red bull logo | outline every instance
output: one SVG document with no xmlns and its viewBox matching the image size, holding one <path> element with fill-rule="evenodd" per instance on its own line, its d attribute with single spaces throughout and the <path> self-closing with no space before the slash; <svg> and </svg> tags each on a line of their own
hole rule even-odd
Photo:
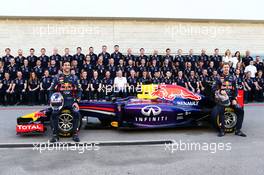
<svg viewBox="0 0 264 175">
<path fill-rule="evenodd" d="M 177 97 L 187 99 L 194 100 L 196 101 L 201 100 L 201 96 L 190 91 L 185 88 L 181 87 L 182 86 L 172 85 L 160 85 L 155 91 L 150 94 L 153 96 L 155 96 L 159 98 L 168 100 L 172 101 L 173 100 Z"/>
<path fill-rule="evenodd" d="M 60 90 L 62 91 L 66 90 L 65 91 L 69 90 L 73 90 L 73 88 L 72 84 L 68 83 L 64 83 L 62 84 L 61 85 Z"/>
</svg>

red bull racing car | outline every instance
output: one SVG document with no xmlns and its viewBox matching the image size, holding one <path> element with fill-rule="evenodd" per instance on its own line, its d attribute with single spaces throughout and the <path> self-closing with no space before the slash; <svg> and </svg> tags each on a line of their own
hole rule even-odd
<svg viewBox="0 0 264 175">
<path fill-rule="evenodd" d="M 147 85 L 142 86 L 141 93 L 136 97 L 131 97 L 109 101 L 82 101 L 79 103 L 81 116 L 88 123 L 91 118 L 97 118 L 100 122 L 100 126 L 116 128 L 167 128 L 182 127 L 207 125 L 209 124 L 215 127 L 219 127 L 219 117 L 213 118 L 211 116 L 212 108 L 216 105 L 212 99 L 203 95 L 194 93 L 183 87 L 175 85 Z M 26 133 L 44 133 L 49 123 L 52 109 L 49 106 L 48 108 L 22 116 L 17 118 L 16 132 L 19 134 Z M 69 110 L 63 108 L 59 116 L 59 134 L 62 136 L 70 136 L 72 133 L 73 124 L 72 122 L 73 118 Z M 225 112 L 225 124 L 226 132 L 233 132 L 235 126 L 237 121 L 237 117 L 232 108 L 226 107 Z M 81 125 L 84 120 L 80 120 L 80 127 Z M 241 102 L 241 99 L 237 100 Z"/>
</svg>

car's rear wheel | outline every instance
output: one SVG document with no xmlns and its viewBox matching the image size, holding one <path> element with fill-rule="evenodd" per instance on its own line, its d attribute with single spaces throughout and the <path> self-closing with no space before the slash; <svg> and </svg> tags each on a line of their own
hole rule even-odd
<svg viewBox="0 0 264 175">
<path fill-rule="evenodd" d="M 58 122 L 59 135 L 64 137 L 68 137 L 72 136 L 73 132 L 73 116 L 70 110 L 66 109 L 64 110 L 62 110 L 59 116 L 59 124 Z M 79 128 L 81 128 L 82 124 L 82 120 L 80 117 L 79 122 Z"/>
<path fill-rule="evenodd" d="M 237 117 L 236 113 L 235 113 L 233 108 L 227 107 L 226 106 L 224 114 L 225 120 L 225 132 L 229 133 L 234 132 L 236 124 L 237 124 Z M 220 118 L 218 114 L 214 119 L 213 117 L 213 124 L 217 129 L 220 128 Z"/>
</svg>

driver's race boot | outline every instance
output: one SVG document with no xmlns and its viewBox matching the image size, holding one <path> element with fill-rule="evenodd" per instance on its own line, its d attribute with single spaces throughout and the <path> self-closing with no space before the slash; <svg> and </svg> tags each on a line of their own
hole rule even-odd
<svg viewBox="0 0 264 175">
<path fill-rule="evenodd" d="M 241 130 L 236 130 L 235 133 L 235 135 L 243 137 L 246 137 L 246 133 L 245 135 Z"/>
<path fill-rule="evenodd" d="M 225 134 L 224 129 L 220 129 L 218 135 L 218 137 L 223 137 Z"/>
<path fill-rule="evenodd" d="M 78 134 L 79 133 L 75 133 L 72 138 L 73 141 L 76 142 L 80 142 L 80 140 Z"/>
<path fill-rule="evenodd" d="M 53 134 L 51 140 L 50 138 L 49 142 L 54 143 L 59 141 L 59 136 L 58 138 L 57 134 Z"/>
</svg>

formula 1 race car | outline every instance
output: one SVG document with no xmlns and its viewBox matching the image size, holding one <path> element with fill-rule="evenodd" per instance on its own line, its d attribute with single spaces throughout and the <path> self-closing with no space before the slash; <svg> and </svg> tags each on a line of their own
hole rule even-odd
<svg viewBox="0 0 264 175">
<path fill-rule="evenodd" d="M 215 127 L 219 127 L 219 116 L 215 118 L 210 117 L 212 109 L 216 104 L 212 99 L 203 95 L 194 93 L 183 87 L 175 85 L 144 85 L 141 89 L 141 93 L 136 96 L 138 97 L 130 97 L 108 101 L 81 101 L 79 104 L 82 119 L 87 119 L 86 122 L 89 122 L 88 118 L 97 118 L 100 122 L 100 126 L 116 128 L 169 128 L 178 127 L 201 126 L 207 123 Z M 49 107 L 48 108 L 22 116 L 17 118 L 16 132 L 19 134 L 24 133 L 44 133 L 49 122 L 52 109 L 53 108 Z M 72 124 L 73 117 L 68 109 L 62 109 L 59 118 L 59 134 L 62 136 L 68 136 L 72 135 L 73 122 Z M 232 108 L 226 106 L 225 111 L 225 124 L 226 132 L 233 132 L 237 121 L 237 116 Z M 80 120 L 80 129 L 82 124 L 82 120 Z"/>
</svg>

